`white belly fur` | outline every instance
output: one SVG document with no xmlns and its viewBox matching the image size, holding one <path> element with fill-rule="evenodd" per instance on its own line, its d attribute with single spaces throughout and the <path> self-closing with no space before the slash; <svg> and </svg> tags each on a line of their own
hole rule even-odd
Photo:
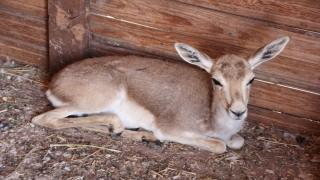
<svg viewBox="0 0 320 180">
<path fill-rule="evenodd" d="M 122 103 L 118 111 L 115 113 L 119 118 L 123 124 L 126 128 L 142 128 L 146 130 L 152 131 L 153 129 L 152 128 L 155 120 L 155 116 L 148 110 L 134 101 L 127 98 L 122 102 Z"/>
</svg>

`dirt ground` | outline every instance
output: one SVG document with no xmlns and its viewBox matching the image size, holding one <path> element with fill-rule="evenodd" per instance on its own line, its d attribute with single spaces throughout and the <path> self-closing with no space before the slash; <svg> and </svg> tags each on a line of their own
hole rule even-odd
<svg viewBox="0 0 320 180">
<path fill-rule="evenodd" d="M 7 62 L 0 62 L 0 175 L 0 179 L 30 179 L 39 180 L 60 179 L 69 180 L 96 179 L 100 180 L 107 179 L 289 179 L 320 179 L 320 137 L 309 134 L 302 134 L 283 130 L 261 124 L 246 123 L 244 130 L 240 133 L 245 139 L 245 145 L 239 150 L 228 149 L 226 153 L 219 155 L 215 155 L 209 152 L 192 147 L 170 142 L 162 143 L 162 147 L 153 143 L 139 142 L 119 137 L 111 137 L 107 134 L 85 131 L 72 128 L 61 130 L 53 130 L 33 125 L 30 120 L 33 116 L 52 109 L 44 94 L 49 79 L 46 72 L 38 68 L 26 65 L 19 65 L 7 60 Z"/>
</svg>

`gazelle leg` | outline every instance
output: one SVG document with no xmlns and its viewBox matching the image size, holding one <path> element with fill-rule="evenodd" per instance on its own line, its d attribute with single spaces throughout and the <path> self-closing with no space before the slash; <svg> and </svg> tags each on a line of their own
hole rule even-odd
<svg viewBox="0 0 320 180">
<path fill-rule="evenodd" d="M 144 140 L 142 139 L 149 141 L 158 141 L 158 139 L 150 133 L 146 131 L 138 131 L 124 130 L 121 134 L 122 137 L 128 138 L 139 141 Z"/>
<path fill-rule="evenodd" d="M 123 131 L 124 130 L 124 126 L 116 115 L 100 115 L 84 117 L 72 118 L 65 118 L 65 117 L 76 114 L 80 114 L 79 112 L 75 111 L 75 107 L 64 106 L 66 107 L 61 107 L 47 112 L 39 115 L 35 117 L 32 119 L 32 123 L 43 126 L 55 129 L 61 129 L 71 127 L 79 127 L 97 125 L 104 125 L 109 127 L 111 124 L 113 127 L 113 132 L 115 133 L 119 133 Z"/>
<path fill-rule="evenodd" d="M 89 126 L 86 126 L 76 127 L 81 130 L 85 130 L 97 132 L 108 134 L 110 133 L 110 128 L 109 126 L 101 125 L 90 125 L 92 126 L 87 125 Z"/>
<path fill-rule="evenodd" d="M 60 128 L 75 127 L 85 127 L 87 126 L 92 127 L 96 127 L 96 129 L 98 125 L 104 125 L 109 127 L 109 130 L 112 129 L 113 133 L 119 133 L 123 131 L 124 130 L 124 126 L 116 115 L 110 115 L 98 115 L 85 117 L 71 118 L 62 118 L 58 120 L 56 126 Z M 96 130 L 101 130 L 104 128 L 102 127 Z"/>
<path fill-rule="evenodd" d="M 244 138 L 239 135 L 240 134 L 236 134 L 232 136 L 231 139 L 226 142 L 227 147 L 231 148 L 232 149 L 239 149 L 243 146 L 244 142 Z"/>
<path fill-rule="evenodd" d="M 221 140 L 213 138 L 190 132 L 180 131 L 170 129 L 166 128 L 165 130 L 156 130 L 154 133 L 155 137 L 156 137 L 160 140 L 166 140 L 176 142 L 183 144 L 199 147 L 199 148 L 210 151 L 217 154 L 220 154 L 226 151 L 226 143 Z"/>
</svg>

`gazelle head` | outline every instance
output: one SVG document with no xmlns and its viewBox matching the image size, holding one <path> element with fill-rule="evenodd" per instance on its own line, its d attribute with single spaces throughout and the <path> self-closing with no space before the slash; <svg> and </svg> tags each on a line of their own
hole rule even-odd
<svg viewBox="0 0 320 180">
<path fill-rule="evenodd" d="M 247 60 L 244 59 L 235 55 L 224 55 L 214 60 L 207 55 L 190 46 L 180 43 L 176 43 L 175 47 L 180 56 L 188 63 L 196 65 L 210 73 L 212 78 L 214 103 L 213 101 L 213 107 L 225 114 L 230 118 L 236 120 L 244 120 L 247 116 L 247 106 L 249 97 L 249 93 L 251 84 L 254 80 L 255 76 L 253 72 L 253 69 L 262 63 L 276 57 L 284 48 L 289 41 L 290 37 L 282 37 L 259 49 Z"/>
</svg>

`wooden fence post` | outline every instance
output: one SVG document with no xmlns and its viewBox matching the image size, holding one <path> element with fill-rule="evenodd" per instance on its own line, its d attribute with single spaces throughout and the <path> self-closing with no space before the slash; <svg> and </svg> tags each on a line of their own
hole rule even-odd
<svg viewBox="0 0 320 180">
<path fill-rule="evenodd" d="M 52 74 L 54 74 L 61 69 L 67 65 L 75 61 L 87 58 L 89 51 L 89 43 L 90 37 L 88 21 L 87 15 L 89 11 L 89 6 L 90 0 L 48 0 L 49 26 L 49 67 Z"/>
</svg>

